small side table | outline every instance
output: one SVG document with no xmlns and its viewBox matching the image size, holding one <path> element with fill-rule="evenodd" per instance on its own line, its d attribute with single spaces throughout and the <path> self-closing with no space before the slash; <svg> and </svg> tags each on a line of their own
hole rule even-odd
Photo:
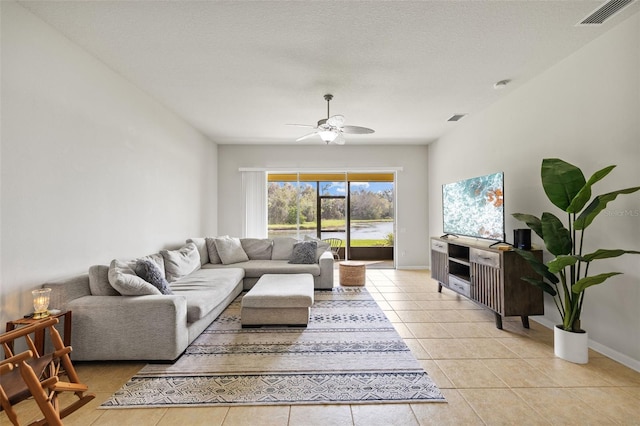
<svg viewBox="0 0 640 426">
<path fill-rule="evenodd" d="M 11 331 L 21 325 L 29 325 L 51 318 L 57 318 L 64 317 L 63 332 L 63 342 L 65 346 L 70 346 L 71 340 L 72 318 L 72 311 L 64 311 L 57 314 L 52 314 L 45 318 L 41 319 L 25 318 L 14 320 L 7 322 L 6 327 L 7 332 Z M 40 330 L 35 333 L 34 340 L 34 344 L 39 354 L 42 355 L 44 351 L 45 339 L 45 334 L 44 330 Z M 13 351 L 13 341 L 8 344 L 10 350 Z"/>
<path fill-rule="evenodd" d="M 344 286 L 364 286 L 366 279 L 366 265 L 364 262 L 352 261 L 343 261 L 339 263 L 339 270 L 340 284 Z"/>
</svg>

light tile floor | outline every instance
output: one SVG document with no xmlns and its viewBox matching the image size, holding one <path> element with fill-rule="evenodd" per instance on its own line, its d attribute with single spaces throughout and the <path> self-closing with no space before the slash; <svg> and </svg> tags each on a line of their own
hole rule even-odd
<svg viewBox="0 0 640 426">
<path fill-rule="evenodd" d="M 495 329 L 494 315 L 446 289 L 438 294 L 436 281 L 431 280 L 429 271 L 370 269 L 367 273 L 367 289 L 378 302 L 417 358 L 445 395 L 447 403 L 241 407 L 223 407 L 102 410 L 96 408 L 142 367 L 143 363 L 77 363 L 77 369 L 80 376 L 98 396 L 90 404 L 65 419 L 65 425 L 305 425 L 483 425 L 550 425 L 611 424 L 640 425 L 640 374 L 591 350 L 589 363 L 585 365 L 572 364 L 553 357 L 552 331 L 531 320 L 531 329 L 523 329 L 519 318 L 506 318 L 503 330 Z M 29 401 L 18 405 L 22 421 L 38 416 L 37 407 Z M 0 413 L 0 424 L 9 424 L 5 414 Z"/>
</svg>

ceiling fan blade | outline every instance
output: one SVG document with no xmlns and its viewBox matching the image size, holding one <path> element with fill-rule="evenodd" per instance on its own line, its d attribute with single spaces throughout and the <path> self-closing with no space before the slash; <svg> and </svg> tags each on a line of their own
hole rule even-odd
<svg viewBox="0 0 640 426">
<path fill-rule="evenodd" d="M 314 128 L 317 127 L 313 125 L 301 124 L 284 124 L 287 126 L 305 127 L 310 128 Z"/>
<path fill-rule="evenodd" d="M 326 122 L 329 126 L 336 127 L 342 127 L 344 123 L 344 116 L 340 115 L 335 115 L 330 117 L 329 117 Z"/>
<path fill-rule="evenodd" d="M 357 126 L 342 126 L 342 131 L 346 133 L 357 134 L 367 134 L 374 133 L 374 130 L 369 128 Z"/>
<path fill-rule="evenodd" d="M 317 135 L 317 132 L 315 131 L 311 133 L 310 133 L 296 139 L 296 142 L 298 142 L 311 137 Z"/>
<path fill-rule="evenodd" d="M 340 131 L 337 136 L 333 141 L 334 144 L 339 145 L 344 145 L 346 142 L 342 133 Z"/>
</svg>

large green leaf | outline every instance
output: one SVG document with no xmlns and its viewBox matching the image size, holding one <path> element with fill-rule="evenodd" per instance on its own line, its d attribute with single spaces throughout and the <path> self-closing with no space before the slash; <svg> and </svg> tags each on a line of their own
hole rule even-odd
<svg viewBox="0 0 640 426">
<path fill-rule="evenodd" d="M 548 267 L 534 256 L 532 252 L 527 250 L 515 249 L 516 253 L 525 259 L 531 266 L 534 271 L 551 282 L 555 284 L 559 283 L 559 278 L 555 275 L 549 271 Z"/>
<path fill-rule="evenodd" d="M 545 292 L 551 295 L 556 297 L 557 293 L 553 287 L 544 281 L 543 280 L 535 279 L 528 277 L 521 277 L 521 279 L 535 286 L 540 288 Z"/>
<path fill-rule="evenodd" d="M 548 268 L 551 273 L 557 273 L 563 270 L 565 267 L 573 265 L 579 260 L 576 256 L 572 256 L 560 255 L 551 261 L 547 263 Z"/>
<path fill-rule="evenodd" d="M 542 229 L 540 219 L 535 216 L 528 214 L 519 213 L 515 213 L 511 215 L 518 220 L 526 223 L 527 226 L 531 229 L 541 238 L 543 238 Z"/>
<path fill-rule="evenodd" d="M 604 273 L 596 275 L 583 278 L 577 281 L 572 287 L 572 293 L 578 294 L 582 292 L 587 288 L 594 285 L 600 284 L 609 278 L 613 276 L 623 274 L 619 272 L 611 272 L 609 273 Z"/>
<path fill-rule="evenodd" d="M 580 191 L 585 185 L 586 181 L 582 172 L 579 168 L 562 160 L 554 158 L 543 159 L 541 170 L 542 185 L 549 200 L 556 206 L 566 212 L 573 200 Z"/>
<path fill-rule="evenodd" d="M 625 254 L 640 254 L 640 251 L 631 250 L 613 249 L 599 249 L 594 252 L 587 254 L 582 257 L 584 261 L 589 262 L 593 260 L 599 259 L 612 258 L 621 256 Z"/>
<path fill-rule="evenodd" d="M 541 223 L 544 242 L 546 247 L 549 252 L 556 256 L 570 254 L 573 246 L 570 232 L 556 216 L 548 212 L 544 212 L 541 219 Z"/>
<path fill-rule="evenodd" d="M 619 194 L 629 194 L 640 190 L 640 186 L 637 186 L 600 195 L 593 199 L 593 200 L 589 205 L 579 216 L 574 223 L 574 228 L 577 230 L 581 230 L 586 229 L 600 212 L 606 208 L 608 202 L 615 200 Z"/>
<path fill-rule="evenodd" d="M 604 168 L 594 173 L 591 177 L 574 198 L 569 206 L 566 211 L 570 213 L 577 213 L 581 211 L 584 207 L 591 197 L 591 189 L 592 185 L 602 179 L 612 171 L 616 166 L 612 165 Z"/>
</svg>

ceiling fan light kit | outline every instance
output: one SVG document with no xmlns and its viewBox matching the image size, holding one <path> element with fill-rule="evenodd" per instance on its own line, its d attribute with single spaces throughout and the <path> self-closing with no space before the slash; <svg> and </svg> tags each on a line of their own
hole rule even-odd
<svg viewBox="0 0 640 426">
<path fill-rule="evenodd" d="M 332 131 L 320 131 L 318 133 L 320 137 L 324 142 L 328 144 L 334 141 L 338 135 L 336 132 Z"/>
<path fill-rule="evenodd" d="M 344 126 L 344 116 L 340 115 L 331 116 L 329 103 L 333 98 L 333 94 L 325 94 L 324 98 L 327 102 L 327 118 L 318 120 L 317 126 L 296 124 L 289 124 L 293 126 L 306 127 L 310 127 L 314 129 L 314 131 L 298 138 L 296 141 L 300 141 L 308 138 L 317 135 L 327 144 L 333 143 L 339 145 L 345 145 L 345 140 L 342 133 L 359 134 L 367 134 L 374 133 L 374 130 L 369 128 L 357 126 Z"/>
</svg>

